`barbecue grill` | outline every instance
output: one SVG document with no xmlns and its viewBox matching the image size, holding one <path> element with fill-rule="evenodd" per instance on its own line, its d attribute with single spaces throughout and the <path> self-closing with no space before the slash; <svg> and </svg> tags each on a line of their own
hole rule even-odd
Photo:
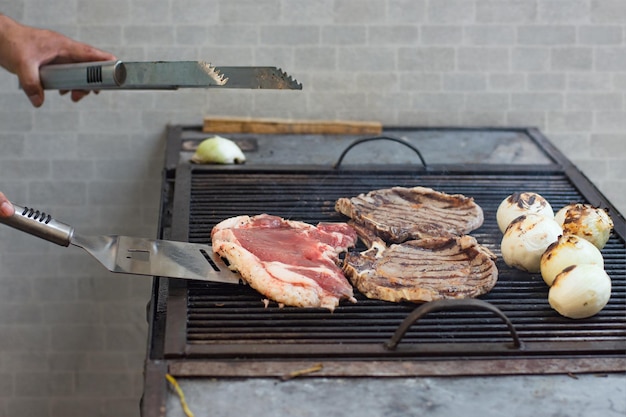
<svg viewBox="0 0 626 417">
<path fill-rule="evenodd" d="M 418 305 L 370 300 L 355 291 L 356 304 L 344 302 L 334 311 L 264 305 L 261 295 L 248 286 L 155 278 L 148 316 L 150 331 L 142 414 L 163 416 L 166 393 L 166 372 L 178 378 L 233 378 L 284 377 L 295 370 L 310 370 L 297 377 L 411 377 L 415 376 L 564 374 L 626 371 L 626 223 L 623 217 L 580 171 L 535 128 L 484 129 L 387 127 L 377 138 L 336 135 L 280 135 L 230 134 L 247 155 L 246 165 L 223 166 L 190 164 L 189 159 L 195 146 L 209 135 L 197 126 L 168 126 L 159 237 L 208 244 L 212 227 L 227 217 L 266 213 L 314 224 L 323 221 L 346 221 L 333 207 L 337 199 L 392 186 L 426 186 L 443 192 L 471 196 L 484 209 L 485 225 L 470 234 L 498 256 L 499 279 L 494 289 L 474 304 L 441 306 L 411 317 Z M 496 210 L 503 198 L 516 191 L 534 191 L 542 195 L 557 209 L 571 202 L 585 202 L 607 208 L 616 226 L 603 252 L 606 270 L 613 282 L 609 304 L 596 316 L 579 321 L 561 317 L 548 305 L 548 288 L 539 274 L 530 274 L 507 267 L 500 256 Z"/>
</svg>

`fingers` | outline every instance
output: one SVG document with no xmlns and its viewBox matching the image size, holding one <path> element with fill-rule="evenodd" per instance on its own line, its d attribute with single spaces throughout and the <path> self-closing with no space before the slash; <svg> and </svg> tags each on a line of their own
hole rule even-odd
<svg viewBox="0 0 626 417">
<path fill-rule="evenodd" d="M 74 40 L 54 31 L 33 28 L 12 22 L 13 27 L 7 32 L 9 37 L 4 49 L 0 43 L 0 65 L 18 76 L 21 87 L 34 107 L 40 107 L 44 101 L 44 93 L 39 74 L 39 69 L 42 65 L 66 63 L 115 60 L 114 55 L 91 46 Z M 79 101 L 89 92 L 83 91 L 72 91 L 71 95 L 72 101 Z"/>
<path fill-rule="evenodd" d="M 65 62 L 78 62 L 101 61 L 108 61 L 117 59 L 113 54 L 100 50 L 87 44 L 81 43 L 68 38 L 66 38 L 67 43 L 65 46 L 65 51 L 61 57 Z"/>
<path fill-rule="evenodd" d="M 77 42 L 68 38 L 65 38 L 67 43 L 65 46 L 65 52 L 55 61 L 59 63 L 101 61 L 109 61 L 118 59 L 114 55 L 83 43 Z M 72 101 L 77 102 L 90 93 L 92 90 L 71 90 L 71 97 Z M 63 95 L 69 92 L 65 90 L 59 93 Z M 94 90 L 94 94 L 98 94 L 99 91 Z"/>
<path fill-rule="evenodd" d="M 9 217 L 13 215 L 14 213 L 14 208 L 12 205 L 2 192 L 0 192 L 0 217 Z"/>
<path fill-rule="evenodd" d="M 66 95 L 66 94 L 71 92 L 70 96 L 72 100 L 72 101 L 77 102 L 92 92 L 95 94 L 99 94 L 99 90 L 59 90 L 59 94 L 62 95 Z"/>
<path fill-rule="evenodd" d="M 40 107 L 44 100 L 44 93 L 39 74 L 39 67 L 43 65 L 80 62 L 116 60 L 114 55 L 91 46 L 74 40 L 56 32 L 45 30 L 34 30 L 38 36 L 39 42 L 35 42 L 36 47 L 30 51 L 31 60 L 16 72 L 25 92 L 34 107 Z M 90 92 L 86 90 L 72 90 L 71 95 L 72 101 L 77 102 Z M 68 91 L 61 91 L 62 96 Z"/>
<path fill-rule="evenodd" d="M 36 65 L 25 65 L 22 70 L 18 71 L 18 79 L 23 90 L 34 107 L 40 107 L 44 101 L 44 93 L 39 76 L 39 70 Z"/>
<path fill-rule="evenodd" d="M 84 90 L 72 90 L 71 95 L 71 97 L 72 101 L 77 102 L 83 98 L 84 96 L 88 95 L 90 91 Z"/>
</svg>

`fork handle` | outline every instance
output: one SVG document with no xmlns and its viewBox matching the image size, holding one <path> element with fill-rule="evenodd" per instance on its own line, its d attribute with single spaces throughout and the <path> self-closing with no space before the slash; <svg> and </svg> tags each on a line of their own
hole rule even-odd
<svg viewBox="0 0 626 417">
<path fill-rule="evenodd" d="M 53 219 L 50 215 L 38 210 L 13 204 L 15 212 L 10 218 L 0 217 L 0 222 L 19 230 L 30 234 L 59 245 L 68 247 L 70 244 L 75 230 L 71 226 Z"/>
</svg>

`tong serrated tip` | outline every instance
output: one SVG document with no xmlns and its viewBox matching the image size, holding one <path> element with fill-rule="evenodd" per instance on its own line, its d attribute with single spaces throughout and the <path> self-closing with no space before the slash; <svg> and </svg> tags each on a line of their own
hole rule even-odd
<svg viewBox="0 0 626 417">
<path fill-rule="evenodd" d="M 288 84 L 292 86 L 292 89 L 296 89 L 301 90 L 302 88 L 302 84 L 300 83 L 295 79 L 280 68 L 277 68 L 277 70 L 280 74 L 282 78 L 286 80 Z"/>
<path fill-rule="evenodd" d="M 221 86 L 226 84 L 229 79 L 223 75 L 216 67 L 209 63 L 205 61 L 200 61 L 199 64 L 204 71 L 215 81 L 217 85 Z"/>
</svg>

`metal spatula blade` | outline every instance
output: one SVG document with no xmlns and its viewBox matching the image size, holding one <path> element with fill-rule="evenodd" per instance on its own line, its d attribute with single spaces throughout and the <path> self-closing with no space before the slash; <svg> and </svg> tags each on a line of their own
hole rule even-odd
<svg viewBox="0 0 626 417">
<path fill-rule="evenodd" d="M 211 246 L 185 242 L 149 239 L 115 235 L 83 236 L 76 234 L 73 227 L 58 221 L 43 212 L 14 204 L 15 214 L 8 218 L 0 218 L 0 222 L 12 227 L 62 246 L 74 245 L 80 247 L 90 254 L 111 272 L 127 274 L 156 276 L 219 282 L 237 284 L 240 280 L 239 275 L 231 271 L 219 256 L 215 255 Z"/>
<path fill-rule="evenodd" d="M 239 276 L 230 270 L 224 262 L 213 253 L 211 246 L 184 242 L 156 240 L 114 235 L 106 236 L 80 236 L 74 235 L 70 244 L 80 247 L 89 253 L 111 272 L 142 275 L 199 280 L 229 283 L 239 283 Z"/>
</svg>

